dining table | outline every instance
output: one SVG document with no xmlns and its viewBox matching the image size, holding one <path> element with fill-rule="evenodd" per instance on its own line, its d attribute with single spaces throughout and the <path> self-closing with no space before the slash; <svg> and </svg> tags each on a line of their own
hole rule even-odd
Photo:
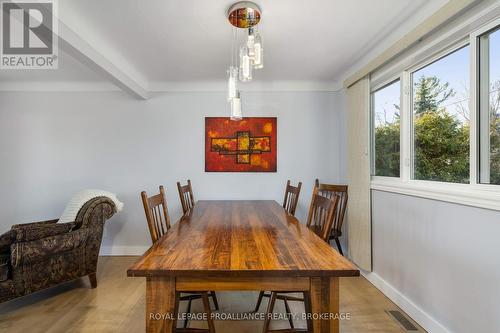
<svg viewBox="0 0 500 333">
<path fill-rule="evenodd" d="M 146 332 L 175 332 L 173 325 L 176 314 L 176 292 L 223 291 L 273 291 L 304 292 L 310 296 L 311 322 L 314 333 L 339 333 L 339 277 L 360 276 L 357 267 L 293 216 L 287 213 L 281 205 L 271 200 L 200 200 L 176 224 L 127 270 L 128 277 L 146 277 Z"/>
</svg>

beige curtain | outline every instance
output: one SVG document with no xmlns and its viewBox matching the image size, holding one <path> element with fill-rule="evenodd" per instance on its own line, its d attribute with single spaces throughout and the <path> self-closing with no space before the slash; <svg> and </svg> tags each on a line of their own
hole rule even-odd
<svg viewBox="0 0 500 333">
<path fill-rule="evenodd" d="M 347 215 L 348 227 L 348 247 L 350 259 L 361 268 L 368 271 L 372 270 L 371 218 L 370 167 L 370 100 L 369 81 L 368 77 L 364 77 L 349 87 L 347 89 L 348 133 L 348 167 L 349 195 Z"/>
</svg>

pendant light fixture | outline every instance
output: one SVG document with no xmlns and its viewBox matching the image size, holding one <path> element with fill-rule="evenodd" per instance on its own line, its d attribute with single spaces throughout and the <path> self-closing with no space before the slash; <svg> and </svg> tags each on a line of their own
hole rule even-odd
<svg viewBox="0 0 500 333">
<path fill-rule="evenodd" d="M 231 48 L 231 63 L 227 72 L 228 82 L 228 92 L 227 96 L 231 109 L 231 120 L 242 120 L 241 102 L 240 93 L 238 89 L 238 80 L 242 82 L 250 82 L 253 78 L 253 70 L 263 68 L 263 52 L 262 39 L 259 32 L 255 29 L 261 18 L 261 10 L 259 6 L 252 2 L 248 1 L 241 1 L 232 5 L 229 9 L 227 14 L 229 21 L 233 27 L 233 36 Z M 245 42 L 237 48 L 238 37 L 238 29 L 243 29 L 245 32 Z"/>
</svg>

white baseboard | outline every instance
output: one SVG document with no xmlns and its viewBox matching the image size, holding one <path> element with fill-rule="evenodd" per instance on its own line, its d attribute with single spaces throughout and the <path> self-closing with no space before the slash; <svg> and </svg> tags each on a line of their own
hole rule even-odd
<svg viewBox="0 0 500 333">
<path fill-rule="evenodd" d="M 107 256 L 121 256 L 119 255 L 128 256 L 135 255 L 139 256 L 143 254 L 150 248 L 147 246 L 102 246 L 100 250 L 100 255 Z"/>
<path fill-rule="evenodd" d="M 368 272 L 361 271 L 361 274 L 378 289 L 398 306 L 416 322 L 429 333 L 452 333 L 444 326 L 405 296 L 391 285 L 388 283 L 377 274 Z"/>
</svg>

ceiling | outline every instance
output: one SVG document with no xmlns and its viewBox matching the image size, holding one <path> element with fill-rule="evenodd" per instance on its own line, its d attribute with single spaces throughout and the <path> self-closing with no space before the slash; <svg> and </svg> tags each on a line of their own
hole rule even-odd
<svg viewBox="0 0 500 333">
<path fill-rule="evenodd" d="M 122 64 L 125 71 L 152 89 L 156 86 L 175 83 L 183 84 L 224 81 L 230 58 L 231 27 L 224 15 L 233 1 L 219 0 L 147 0 L 65 0 L 59 2 L 59 18 L 97 50 L 114 62 Z M 264 69 L 255 73 L 254 80 L 263 82 L 286 81 L 302 81 L 331 83 L 342 80 L 347 70 L 380 45 L 395 32 L 402 36 L 406 31 L 400 31 L 407 21 L 420 12 L 422 20 L 443 5 L 447 0 L 359 0 L 355 1 L 335 0 L 257 0 L 263 11 L 263 17 L 259 26 L 264 42 Z M 82 64 L 61 51 L 59 70 L 1 71 L 0 81 L 102 81 L 107 80 L 87 65 Z"/>
</svg>

